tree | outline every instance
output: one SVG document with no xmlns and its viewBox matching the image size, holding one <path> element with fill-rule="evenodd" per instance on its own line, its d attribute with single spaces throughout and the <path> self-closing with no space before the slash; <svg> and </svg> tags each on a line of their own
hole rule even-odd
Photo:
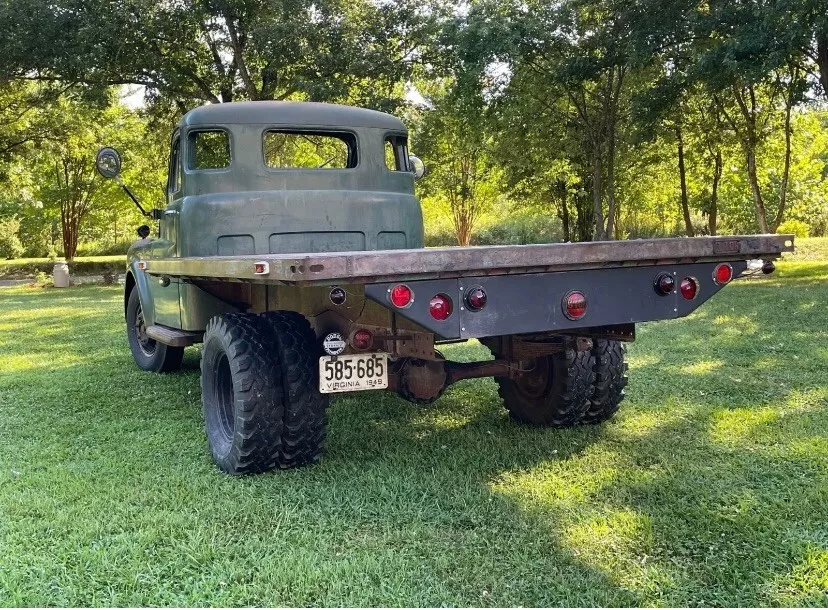
<svg viewBox="0 0 828 610">
<path fill-rule="evenodd" d="M 103 145 L 111 145 L 130 152 L 126 159 L 139 161 L 131 169 L 132 174 L 141 170 L 141 148 L 146 152 L 145 128 L 139 117 L 118 104 L 100 108 L 63 97 L 56 105 L 53 115 L 54 123 L 50 136 L 38 150 L 34 165 L 38 176 L 37 195 L 45 208 L 59 211 L 64 256 L 68 261 L 74 258 L 83 226 L 93 211 L 113 207 L 124 209 L 128 204 L 113 183 L 98 176 L 94 165 L 96 152 Z M 143 166 L 151 176 L 151 169 L 145 162 Z M 139 195 L 146 186 L 136 188 Z M 153 163 L 151 154 L 146 157 Z"/>
<path fill-rule="evenodd" d="M 0 80 L 0 159 L 8 162 L 14 154 L 19 154 L 48 137 L 50 125 L 50 107 L 63 93 L 69 90 L 69 86 L 57 84 L 37 84 L 19 80 L 6 81 Z"/>
<path fill-rule="evenodd" d="M 470 99 L 463 96 L 463 91 L 453 81 L 443 81 L 425 92 L 432 108 L 423 110 L 417 129 L 416 147 L 423 155 L 429 169 L 423 182 L 422 189 L 426 196 L 435 197 L 445 202 L 452 221 L 458 245 L 468 246 L 481 216 L 490 209 L 499 192 L 499 173 L 493 161 L 493 139 L 486 122 L 482 99 L 476 95 Z"/>
<path fill-rule="evenodd" d="M 433 17 L 431 12 L 412 0 L 377 3 L 366 0 L 187 0 L 178 3 L 159 0 L 130 0 L 114 3 L 107 0 L 3 0 L 0 11 L 0 77 L 78 82 L 96 86 L 103 90 L 112 85 L 131 84 L 146 86 L 150 100 L 173 100 L 181 111 L 194 102 L 226 102 L 242 99 L 307 99 L 321 101 L 344 100 L 387 108 L 398 102 L 412 65 L 420 59 Z"/>
<path fill-rule="evenodd" d="M 23 247 L 18 235 L 20 227 L 20 223 L 17 218 L 12 217 L 5 219 L 0 219 L 0 258 L 9 259 L 20 257 L 23 253 Z"/>
</svg>

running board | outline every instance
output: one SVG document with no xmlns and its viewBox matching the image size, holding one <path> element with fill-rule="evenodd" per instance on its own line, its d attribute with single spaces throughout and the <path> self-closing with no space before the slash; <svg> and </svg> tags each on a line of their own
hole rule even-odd
<svg viewBox="0 0 828 610">
<path fill-rule="evenodd" d="M 202 341 L 203 337 L 203 332 L 186 331 L 159 325 L 152 325 L 146 328 L 146 332 L 147 336 L 161 343 L 174 347 L 186 347 Z"/>
</svg>

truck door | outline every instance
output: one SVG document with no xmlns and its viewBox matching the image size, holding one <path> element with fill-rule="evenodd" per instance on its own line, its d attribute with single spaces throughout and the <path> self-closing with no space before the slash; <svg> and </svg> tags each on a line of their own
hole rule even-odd
<svg viewBox="0 0 828 610">
<path fill-rule="evenodd" d="M 181 179 L 181 152 L 180 133 L 176 130 L 172 139 L 171 149 L 166 190 L 167 205 L 160 221 L 160 238 L 157 242 L 159 247 L 154 250 L 154 258 L 166 258 L 179 256 L 178 248 L 179 220 L 179 215 L 182 196 Z M 155 322 L 159 324 L 176 328 L 181 328 L 181 322 L 179 300 L 179 283 L 177 279 L 164 277 L 159 278 L 155 277 L 150 283 L 155 312 Z"/>
</svg>

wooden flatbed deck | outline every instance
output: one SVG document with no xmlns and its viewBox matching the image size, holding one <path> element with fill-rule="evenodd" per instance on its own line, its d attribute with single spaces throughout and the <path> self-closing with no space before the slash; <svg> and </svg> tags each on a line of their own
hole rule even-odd
<svg viewBox="0 0 828 610">
<path fill-rule="evenodd" d="M 793 252 L 793 235 L 752 235 L 547 244 L 534 245 L 433 248 L 403 250 L 251 255 L 154 259 L 141 260 L 147 273 L 181 278 L 298 285 L 351 284 L 489 275 L 541 273 L 556 271 L 667 264 L 778 258 L 782 252 Z M 267 273 L 256 273 L 256 263 L 266 263 Z"/>
</svg>

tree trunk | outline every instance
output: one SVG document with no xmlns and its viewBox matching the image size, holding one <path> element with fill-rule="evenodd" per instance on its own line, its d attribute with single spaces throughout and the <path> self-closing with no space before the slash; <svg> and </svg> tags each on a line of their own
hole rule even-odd
<svg viewBox="0 0 828 610">
<path fill-rule="evenodd" d="M 686 172 L 684 151 L 683 136 L 681 126 L 677 124 L 676 129 L 678 152 L 678 161 L 681 195 L 681 205 L 687 236 L 694 238 L 695 234 L 692 222 L 689 207 L 688 193 L 686 179 Z"/>
<path fill-rule="evenodd" d="M 746 155 L 748 175 L 751 190 L 755 208 L 755 213 L 760 232 L 765 234 L 769 232 L 765 207 L 758 181 L 756 162 L 755 149 L 751 146 L 746 146 Z"/>
<path fill-rule="evenodd" d="M 562 222 L 563 235 L 565 243 L 571 241 L 571 223 L 570 214 L 568 209 L 567 192 L 567 186 L 565 182 L 559 181 L 556 185 L 556 190 L 558 191 L 560 204 L 559 211 L 559 216 Z"/>
<path fill-rule="evenodd" d="M 64 253 L 64 258 L 71 263 L 75 255 L 78 243 L 78 227 L 79 223 L 77 217 L 75 202 L 69 202 L 61 204 L 61 223 Z"/>
<path fill-rule="evenodd" d="M 717 213 L 718 193 L 719 183 L 722 175 L 723 167 L 723 161 L 721 151 L 717 149 L 714 164 L 714 171 L 711 196 L 708 213 L 708 224 L 710 235 L 714 237 L 717 233 Z"/>
<path fill-rule="evenodd" d="M 605 234 L 605 239 L 613 239 L 615 236 L 614 228 L 617 214 L 617 206 L 615 188 L 615 160 L 616 138 L 616 129 L 614 117 L 610 122 L 609 129 L 607 163 L 607 188 L 608 208 Z"/>
<path fill-rule="evenodd" d="M 792 77 L 786 102 L 784 128 L 785 153 L 783 173 L 780 185 L 779 205 L 775 219 L 771 227 L 771 231 L 775 233 L 780 224 L 782 224 L 786 207 L 786 199 L 789 180 L 791 159 L 791 116 L 793 103 L 796 74 L 794 71 Z"/>
<path fill-rule="evenodd" d="M 819 69 L 820 82 L 822 86 L 824 95 L 828 98 L 828 31 L 817 32 L 817 62 Z"/>
<path fill-rule="evenodd" d="M 612 239 L 615 235 L 614 230 L 617 213 L 618 212 L 615 194 L 615 148 L 614 141 L 615 137 L 613 134 L 610 139 L 610 150 L 608 156 L 607 183 L 608 208 L 607 219 L 607 223 L 605 235 L 605 239 Z"/>
<path fill-rule="evenodd" d="M 602 166 L 600 146 L 595 142 L 593 145 L 593 174 L 592 178 L 593 188 L 593 213 L 595 229 L 594 240 L 601 241 L 606 239 L 602 206 L 602 174 L 603 170 Z"/>
</svg>

